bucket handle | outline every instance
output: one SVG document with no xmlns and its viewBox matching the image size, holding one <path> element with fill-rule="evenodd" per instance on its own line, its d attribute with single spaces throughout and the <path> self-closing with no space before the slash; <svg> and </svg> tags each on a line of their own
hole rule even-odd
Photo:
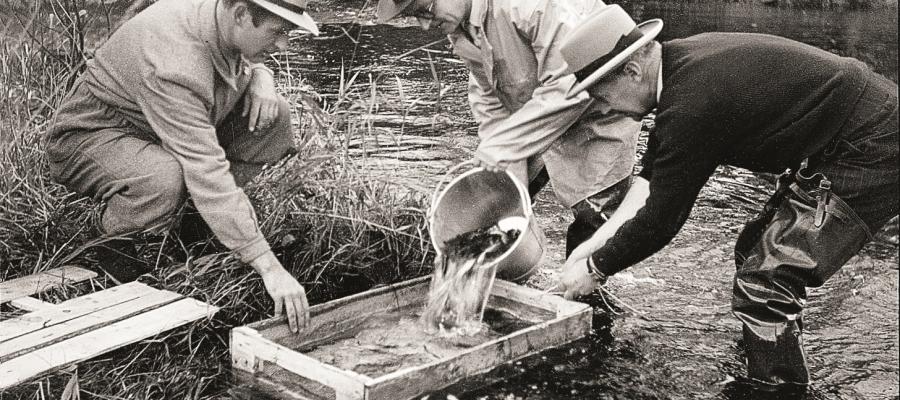
<svg viewBox="0 0 900 400">
<path fill-rule="evenodd" d="M 436 209 L 439 195 L 443 186 L 448 183 L 450 177 L 463 167 L 470 165 L 477 166 L 475 161 L 470 159 L 462 162 L 452 167 L 443 175 L 438 183 L 432 196 L 431 203 L 426 216 L 429 221 L 431 220 Z M 530 204 L 531 200 L 527 189 L 523 189 L 523 185 L 520 181 L 519 185 L 515 185 L 520 192 L 520 196 L 526 203 Z M 530 219 L 534 211 L 529 207 L 525 207 L 524 212 L 524 217 Z M 518 182 L 518 180 L 512 174 L 505 170 L 502 172 L 509 175 L 514 182 Z"/>
<path fill-rule="evenodd" d="M 474 166 L 477 165 L 475 161 L 470 159 L 471 160 L 464 161 L 450 168 L 441 178 L 436 186 L 433 194 L 431 200 L 431 204 L 429 208 L 427 217 L 430 220 L 436 208 L 437 204 L 437 200 L 443 186 L 448 183 L 450 177 L 463 167 L 470 165 Z"/>
</svg>

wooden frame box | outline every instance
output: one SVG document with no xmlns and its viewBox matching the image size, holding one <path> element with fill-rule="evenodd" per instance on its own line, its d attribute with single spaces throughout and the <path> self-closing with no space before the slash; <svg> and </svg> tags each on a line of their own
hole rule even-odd
<svg viewBox="0 0 900 400">
<path fill-rule="evenodd" d="M 237 382 L 272 396 L 289 399 L 380 400 L 396 400 L 407 399 L 448 386 L 465 378 L 486 372 L 504 363 L 582 338 L 591 329 L 591 309 L 587 305 L 501 280 L 495 282 L 487 308 L 505 311 L 534 324 L 504 336 L 461 350 L 458 354 L 429 363 L 399 370 L 375 378 L 330 365 L 293 349 L 307 349 L 345 337 L 370 316 L 399 309 L 422 306 L 427 295 L 430 278 L 424 277 L 376 289 L 311 307 L 311 319 L 309 328 L 299 335 L 292 333 L 283 319 L 271 319 L 232 329 L 231 335 L 232 366 Z"/>
</svg>

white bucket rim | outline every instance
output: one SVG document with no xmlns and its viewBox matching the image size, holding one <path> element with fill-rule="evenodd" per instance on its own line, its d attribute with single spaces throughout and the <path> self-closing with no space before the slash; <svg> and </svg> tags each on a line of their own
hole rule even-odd
<svg viewBox="0 0 900 400">
<path fill-rule="evenodd" d="M 511 179 L 519 194 L 520 201 L 522 202 L 523 216 L 526 222 L 516 240 L 503 254 L 481 267 L 482 268 L 492 268 L 498 264 L 512 253 L 525 239 L 526 234 L 532 223 L 535 223 L 532 218 L 533 212 L 531 204 L 530 196 L 527 189 L 521 181 L 512 173 L 508 170 L 502 171 Z M 442 252 L 435 238 L 433 231 L 435 213 L 435 209 L 444 197 L 449 189 L 462 180 L 471 175 L 487 170 L 483 167 L 475 167 L 461 174 L 453 179 L 442 189 L 439 186 L 443 184 L 443 180 L 440 182 L 435 195 L 428 213 L 429 231 L 429 237 L 438 257 L 442 257 Z M 450 169 L 448 174 L 454 171 L 467 163 L 462 163 Z"/>
</svg>

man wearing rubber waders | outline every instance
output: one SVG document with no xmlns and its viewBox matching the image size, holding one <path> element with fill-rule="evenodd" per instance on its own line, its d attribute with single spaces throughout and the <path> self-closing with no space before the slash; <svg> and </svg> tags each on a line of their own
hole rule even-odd
<svg viewBox="0 0 900 400">
<path fill-rule="evenodd" d="M 138 258 L 131 236 L 140 232 L 155 232 L 169 226 L 188 195 L 215 237 L 259 273 L 274 304 L 275 315 L 285 314 L 293 331 L 306 324 L 309 317 L 305 290 L 274 255 L 258 225 L 252 205 L 240 186 L 265 164 L 274 163 L 294 151 L 289 105 L 275 90 L 273 73 L 260 63 L 271 53 L 288 47 L 288 31 L 297 28 L 318 35 L 318 29 L 305 10 L 306 0 L 160 0 L 126 22 L 98 49 L 56 113 L 46 147 L 53 179 L 71 190 L 105 204 L 98 227 L 105 237 L 97 252 L 102 270 L 121 282 L 135 279 L 152 268 Z"/>
<path fill-rule="evenodd" d="M 642 171 L 610 220 L 570 255 L 559 283 L 568 298 L 589 293 L 608 277 L 640 261 L 664 247 L 683 226 L 702 187 L 719 165 L 728 164 L 757 172 L 782 173 L 776 190 L 757 218 L 749 222 L 736 240 L 732 309 L 743 324 L 743 339 L 749 378 L 763 388 L 804 390 L 810 379 L 802 344 L 803 312 L 807 287 L 820 287 L 872 238 L 872 234 L 898 213 L 898 86 L 857 60 L 846 58 L 791 40 L 770 35 L 735 33 L 707 33 L 661 43 L 653 40 L 662 28 L 662 20 L 649 20 L 637 26 L 618 6 L 610 6 L 595 15 L 568 36 L 561 52 L 579 82 L 571 91 L 573 96 L 586 91 L 605 109 L 640 117 L 656 108 L 655 129 L 651 132 Z"/>
<path fill-rule="evenodd" d="M 567 231 L 567 254 L 602 225 L 621 201 L 630 184 L 640 123 L 619 115 L 603 115 L 585 93 L 569 99 L 566 95 L 576 82 L 573 76 L 564 73 L 565 65 L 560 53 L 561 41 L 591 13 L 606 5 L 598 0 L 380 0 L 376 11 L 381 22 L 400 15 L 415 17 L 424 29 L 437 29 L 448 36 L 455 54 L 463 60 L 469 69 L 468 97 L 478 128 L 480 143 L 476 152 L 476 161 L 487 169 L 498 171 L 507 168 L 529 187 L 532 198 L 549 180 L 559 201 L 572 209 L 576 218 Z"/>
</svg>

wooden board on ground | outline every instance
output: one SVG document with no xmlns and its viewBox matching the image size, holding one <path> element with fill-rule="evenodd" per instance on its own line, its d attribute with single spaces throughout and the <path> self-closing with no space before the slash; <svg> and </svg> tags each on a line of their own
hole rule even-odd
<svg viewBox="0 0 900 400">
<path fill-rule="evenodd" d="M 77 283 L 93 278 L 97 276 L 95 272 L 72 266 L 63 266 L 65 267 L 55 268 L 39 273 L 2 282 L 0 282 L 0 304 L 5 303 L 23 297 L 28 296 L 42 292 L 52 288 Z"/>
<path fill-rule="evenodd" d="M 4 321 L 0 325 L 0 389 L 8 388 L 107 352 L 200 319 L 210 317 L 219 309 L 208 304 L 167 291 L 159 290 L 138 282 L 132 282 L 84 296 L 75 298 Z"/>
<path fill-rule="evenodd" d="M 14 307 L 28 312 L 40 310 L 55 307 L 54 303 L 49 303 L 29 296 L 21 297 L 10 301 L 7 303 Z"/>
<path fill-rule="evenodd" d="M 590 331 L 591 307 L 505 281 L 496 281 L 487 308 L 501 309 L 515 315 L 528 317 L 534 324 L 429 363 L 401 369 L 378 376 L 369 376 L 328 364 L 303 353 L 327 339 L 346 338 L 368 318 L 377 313 L 397 309 L 422 306 L 427 295 L 429 278 L 419 278 L 312 307 L 310 327 L 299 335 L 290 333 L 282 319 L 270 319 L 233 329 L 231 335 L 232 366 L 239 384 L 255 387 L 264 393 L 286 399 L 339 400 L 393 400 L 410 399 L 492 369 L 504 363 L 582 338 Z"/>
</svg>

